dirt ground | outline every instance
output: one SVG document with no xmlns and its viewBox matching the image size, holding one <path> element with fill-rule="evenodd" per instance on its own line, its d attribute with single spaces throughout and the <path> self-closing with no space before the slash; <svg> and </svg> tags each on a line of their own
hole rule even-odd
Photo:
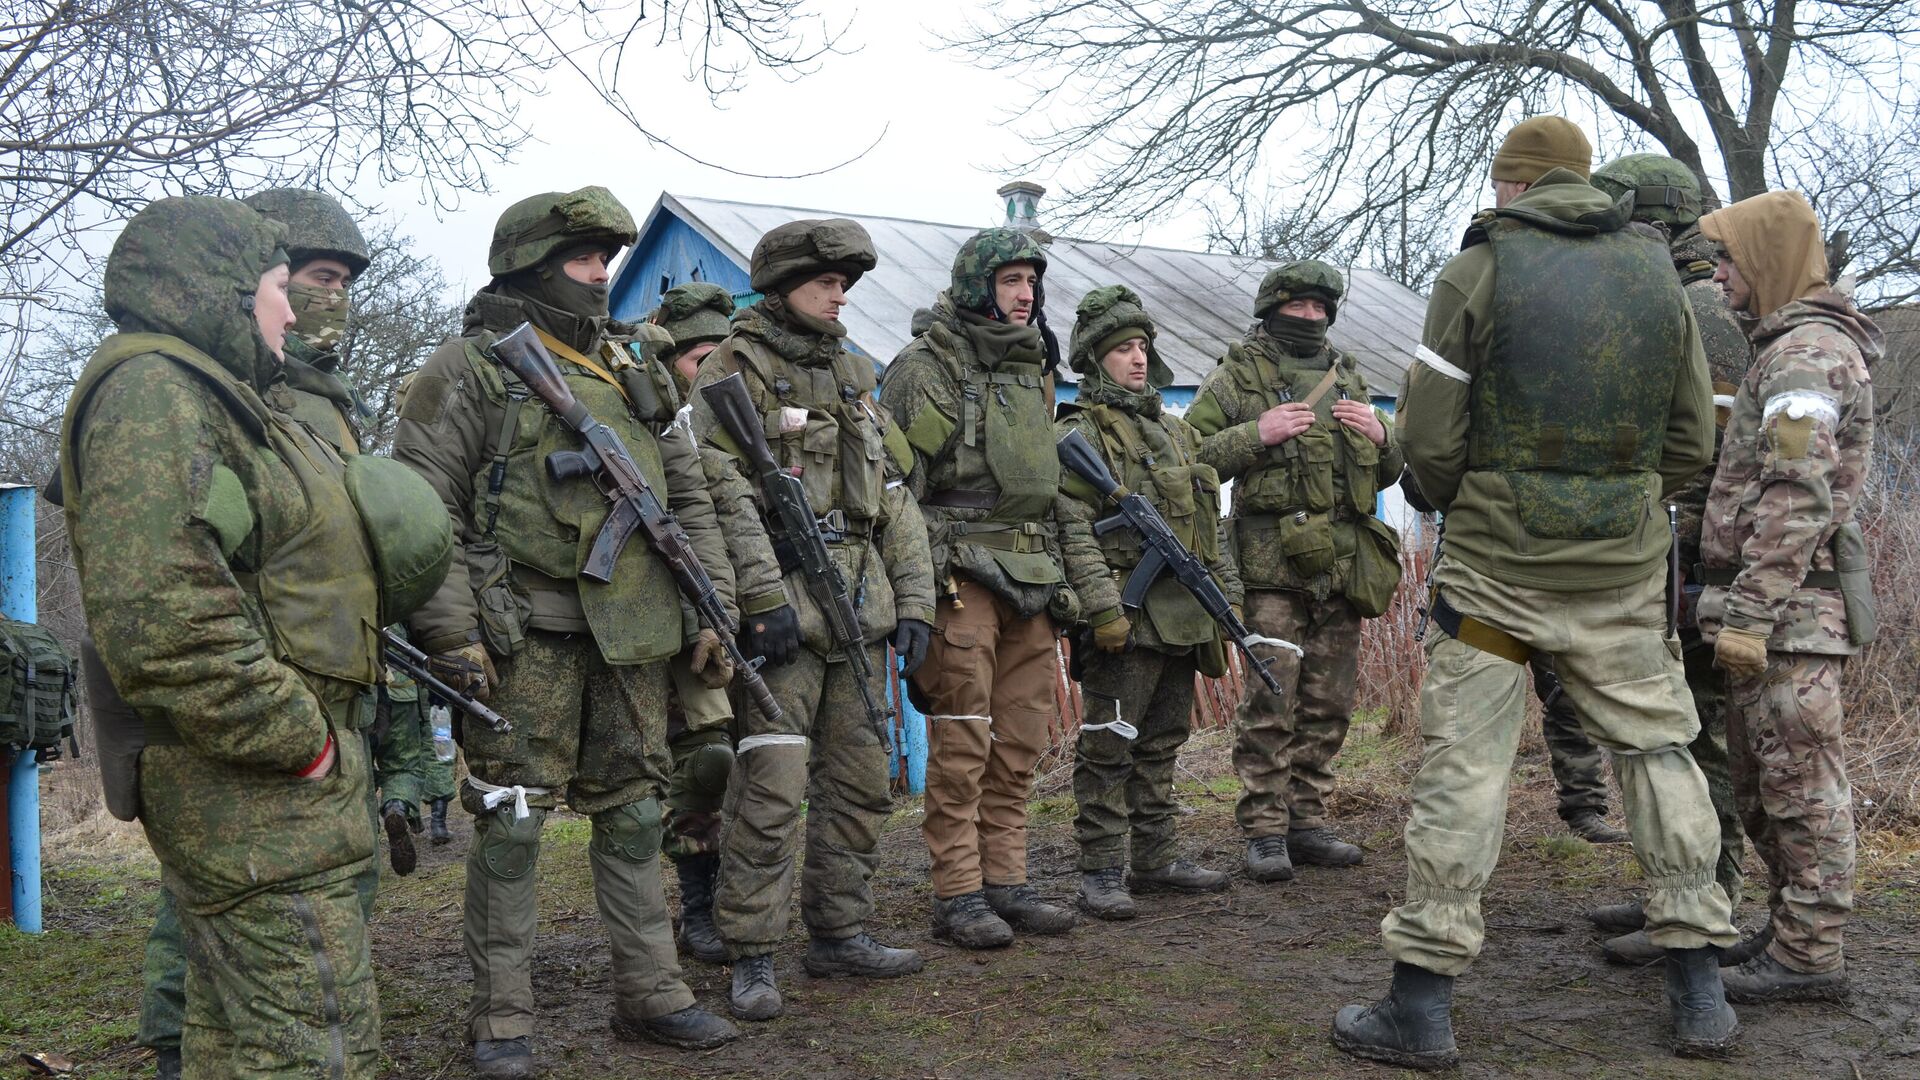
<svg viewBox="0 0 1920 1080">
<path fill-rule="evenodd" d="M 554 819 L 543 855 L 540 941 L 533 979 L 542 1017 L 536 1043 L 554 1078 L 727 1077 L 1206 1077 L 1391 1075 L 1333 1051 L 1325 1034 L 1334 1010 L 1382 992 L 1390 966 L 1378 948 L 1377 923 L 1405 888 L 1399 837 L 1408 748 L 1361 734 L 1349 748 L 1357 781 L 1345 784 L 1332 809 L 1370 854 L 1358 870 L 1304 869 L 1293 883 L 1261 886 L 1237 875 L 1229 892 L 1205 897 L 1146 897 L 1135 922 L 1083 925 L 1064 938 L 1022 938 L 1009 949 L 979 955 L 937 945 L 928 933 L 927 857 L 919 836 L 917 803 L 902 803 L 883 839 L 874 933 L 889 943 L 922 949 L 928 968 L 917 978 L 873 984 L 811 980 L 802 971 L 799 920 L 777 962 L 789 1014 L 710 1054 L 685 1054 L 613 1039 L 607 950 L 592 903 L 583 819 Z M 1727 1063 L 1688 1062 L 1669 1056 L 1659 971 L 1608 967 L 1581 911 L 1622 897 L 1636 873 L 1626 850 L 1596 848 L 1558 833 L 1542 754 L 1521 763 L 1502 864 L 1485 902 L 1488 948 L 1456 993 L 1455 1023 L 1467 1077 L 1827 1077 L 1850 1080 L 1920 1076 L 1920 862 L 1911 841 L 1870 833 L 1864 840 L 1858 916 L 1849 933 L 1850 1003 L 1744 1007 L 1742 1049 Z M 132 1041 L 151 867 L 133 854 L 66 863 L 49 858 L 49 934 L 38 940 L 0 931 L 0 1078 L 29 1074 L 18 1053 L 49 1050 L 71 1056 L 81 1077 L 149 1076 L 152 1065 Z M 469 976 L 460 943 L 461 860 L 468 832 L 463 820 L 453 846 L 424 850 L 418 873 L 385 883 L 373 930 L 391 1078 L 466 1076 L 463 1021 Z M 1181 789 L 1188 852 L 1205 865 L 1237 869 L 1242 850 L 1230 816 L 1234 790 L 1217 733 L 1197 741 Z M 1068 903 L 1077 884 L 1065 775 L 1053 773 L 1034 806 L 1031 876 L 1044 895 Z M 706 1007 L 724 1010 L 726 971 L 690 962 L 686 976 Z M 1761 892 L 1751 887 L 1740 921 L 1758 920 Z"/>
</svg>

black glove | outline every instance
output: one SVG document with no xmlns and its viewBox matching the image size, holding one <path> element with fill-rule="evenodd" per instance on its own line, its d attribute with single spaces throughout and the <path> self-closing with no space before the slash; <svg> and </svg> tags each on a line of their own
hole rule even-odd
<svg viewBox="0 0 1920 1080">
<path fill-rule="evenodd" d="M 744 635 L 746 639 L 745 652 L 752 656 L 764 657 L 767 664 L 773 666 L 789 665 L 796 660 L 800 644 L 797 614 L 791 606 L 783 605 L 771 611 L 745 617 Z"/>
<path fill-rule="evenodd" d="M 902 659 L 902 676 L 911 677 L 923 663 L 930 643 L 931 627 L 927 622 L 917 619 L 900 619 L 893 634 L 891 643 L 895 652 Z"/>
</svg>

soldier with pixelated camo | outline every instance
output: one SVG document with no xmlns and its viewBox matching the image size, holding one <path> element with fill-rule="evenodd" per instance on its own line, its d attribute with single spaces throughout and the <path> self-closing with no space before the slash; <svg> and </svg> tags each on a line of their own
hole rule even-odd
<svg viewBox="0 0 1920 1080">
<path fill-rule="evenodd" d="M 1834 1000 L 1847 993 L 1843 930 L 1853 907 L 1855 840 L 1850 783 L 1845 770 L 1841 679 L 1845 661 L 1876 636 L 1869 563 L 1855 514 L 1871 462 L 1874 416 L 1869 366 L 1883 354 L 1883 334 L 1845 295 L 1830 286 L 1818 220 L 1802 194 L 1786 191 L 1758 195 L 1701 218 L 1701 232 L 1725 249 L 1714 274 L 1758 351 L 1752 368 L 1738 386 L 1703 520 L 1699 580 L 1707 587 L 1700 604 L 1700 626 L 1728 680 L 1728 728 L 1734 792 L 1749 836 L 1768 869 L 1771 941 L 1751 959 L 1724 975 L 1728 996 L 1737 1001 Z"/>
</svg>

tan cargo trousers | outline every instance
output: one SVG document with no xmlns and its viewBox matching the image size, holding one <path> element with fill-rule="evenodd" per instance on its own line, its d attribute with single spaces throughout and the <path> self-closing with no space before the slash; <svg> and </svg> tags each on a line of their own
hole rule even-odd
<svg viewBox="0 0 1920 1080">
<path fill-rule="evenodd" d="M 981 889 L 985 884 L 1010 885 L 1026 883 L 1027 802 L 1031 794 L 1035 764 L 1047 744 L 1050 721 L 1057 711 L 1054 694 L 1057 666 L 1055 625 L 1045 613 L 1022 619 L 1004 600 L 974 581 L 958 578 L 958 604 L 942 599 L 927 657 L 913 681 L 930 729 L 923 832 L 932 857 L 932 880 L 936 897 L 949 898 Z"/>
<path fill-rule="evenodd" d="M 1448 558 L 1435 575 L 1449 604 L 1552 658 L 1569 695 L 1581 703 L 1581 721 L 1589 738 L 1612 753 L 1635 853 L 1651 891 L 1646 907 L 1648 937 L 1661 948 L 1727 947 L 1737 941 L 1728 897 L 1714 879 L 1720 832 L 1703 775 L 1686 748 L 1700 729 L 1683 675 L 1678 639 L 1664 639 L 1663 576 L 1619 588 L 1565 594 L 1502 584 Z M 1382 921 L 1383 944 L 1391 958 L 1451 977 L 1464 973 L 1482 948 L 1485 929 L 1479 901 L 1498 859 L 1503 834 L 1511 768 L 1526 718 L 1527 667 L 1457 641 L 1436 627 L 1427 638 L 1429 668 L 1421 689 L 1422 764 L 1412 786 L 1412 810 L 1404 833 L 1409 872 L 1406 901 Z"/>
</svg>

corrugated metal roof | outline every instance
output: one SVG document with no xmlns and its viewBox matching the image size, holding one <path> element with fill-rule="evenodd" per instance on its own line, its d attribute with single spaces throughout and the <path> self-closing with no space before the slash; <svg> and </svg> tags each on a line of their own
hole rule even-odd
<svg viewBox="0 0 1920 1080">
<path fill-rule="evenodd" d="M 1237 256 L 1143 246 L 1130 246 L 1055 237 L 1049 246 L 1046 313 L 1065 350 L 1078 303 L 1086 292 L 1101 285 L 1125 284 L 1141 294 L 1158 327 L 1161 351 L 1180 385 L 1196 385 L 1251 323 L 1252 301 L 1262 276 L 1274 263 Z M 779 224 L 805 217 L 848 217 L 861 223 L 872 236 L 879 253 L 879 267 L 864 276 L 841 314 L 854 342 L 884 363 L 908 342 L 913 311 L 929 305 L 948 283 L 952 259 L 962 242 L 981 227 L 663 194 L 653 213 L 669 212 L 678 216 L 744 267 L 758 238 Z M 1376 394 L 1395 394 L 1419 344 L 1425 305 L 1423 297 L 1385 275 L 1367 269 L 1347 269 L 1348 292 L 1330 336 L 1336 346 L 1353 354 Z"/>
</svg>

